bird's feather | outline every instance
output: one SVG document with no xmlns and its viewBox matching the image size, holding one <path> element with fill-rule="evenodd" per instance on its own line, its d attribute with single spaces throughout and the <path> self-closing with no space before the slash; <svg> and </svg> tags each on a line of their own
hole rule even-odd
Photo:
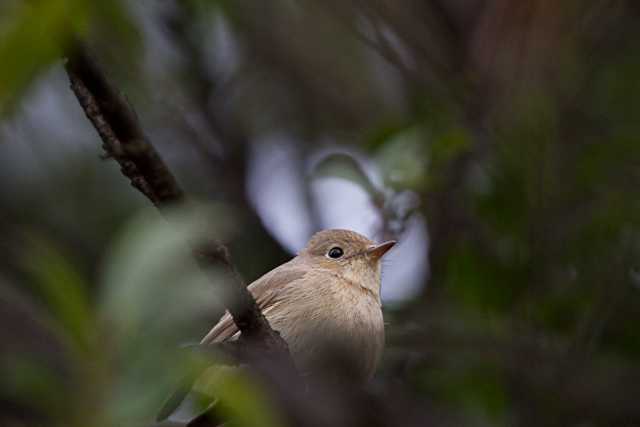
<svg viewBox="0 0 640 427">
<path fill-rule="evenodd" d="M 263 314 L 268 310 L 277 299 L 279 293 L 283 288 L 304 277 L 305 273 L 304 267 L 295 262 L 289 262 L 267 273 L 251 284 L 248 288 Z M 240 332 L 228 311 L 227 311 L 210 331 L 202 340 L 200 344 L 209 344 L 216 343 L 239 338 Z M 182 403 L 189 394 L 198 375 L 193 374 L 184 378 L 176 391 L 169 397 L 158 415 L 157 420 L 163 420 L 170 417 Z"/>
<path fill-rule="evenodd" d="M 297 266 L 295 262 L 290 261 L 269 272 L 261 277 L 251 284 L 248 288 L 255 299 L 258 306 L 263 314 L 278 300 L 278 295 L 285 286 L 289 286 L 294 282 L 302 279 L 305 275 L 307 270 L 302 265 Z M 218 322 L 202 340 L 202 344 L 221 342 L 230 339 L 236 339 L 239 335 L 239 331 L 228 311 L 227 311 Z"/>
</svg>

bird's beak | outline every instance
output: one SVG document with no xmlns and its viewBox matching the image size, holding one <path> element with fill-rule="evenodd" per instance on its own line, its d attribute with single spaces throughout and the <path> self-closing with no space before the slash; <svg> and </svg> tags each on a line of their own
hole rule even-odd
<svg viewBox="0 0 640 427">
<path fill-rule="evenodd" d="M 375 260 L 379 259 L 396 244 L 396 241 L 391 240 L 377 245 L 370 246 L 367 250 L 366 253 Z"/>
</svg>

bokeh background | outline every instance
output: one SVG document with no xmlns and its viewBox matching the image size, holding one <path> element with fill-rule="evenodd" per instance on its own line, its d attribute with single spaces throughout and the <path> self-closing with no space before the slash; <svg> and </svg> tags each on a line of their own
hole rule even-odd
<svg viewBox="0 0 640 427">
<path fill-rule="evenodd" d="M 2 0 L 0 16 L 0 424 L 8 426 L 49 425 L 148 425 L 185 365 L 180 344 L 198 341 L 223 310 L 224 300 L 215 270 L 206 277 L 191 261 L 183 239 L 212 235 L 228 244 L 238 269 L 248 283 L 294 255 L 317 229 L 350 228 L 377 240 L 399 239 L 383 268 L 383 296 L 387 326 L 387 351 L 372 388 L 383 399 L 397 399 L 419 425 L 484 426 L 640 426 L 640 98 L 640 4 L 630 0 L 545 1 L 541 0 L 322 0 L 233 1 L 143 0 L 132 2 L 76 0 Z M 166 223 L 120 173 L 116 162 L 101 158 L 101 142 L 71 92 L 62 64 L 63 51 L 73 38 L 80 38 L 137 112 L 146 134 L 198 206 Z M 226 387 L 229 410 L 241 425 L 278 425 L 278 409 L 265 403 L 257 385 L 241 381 Z"/>
</svg>

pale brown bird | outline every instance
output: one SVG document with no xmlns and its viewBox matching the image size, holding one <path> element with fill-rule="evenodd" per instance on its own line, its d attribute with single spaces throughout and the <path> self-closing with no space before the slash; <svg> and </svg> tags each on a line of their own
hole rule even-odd
<svg viewBox="0 0 640 427">
<path fill-rule="evenodd" d="M 259 307 L 273 329 L 279 332 L 287 343 L 296 366 L 302 374 L 325 373 L 326 361 L 337 356 L 352 377 L 364 382 L 373 375 L 379 362 L 384 346 L 384 327 L 380 296 L 381 280 L 381 257 L 394 246 L 395 240 L 378 244 L 353 231 L 334 229 L 316 233 L 301 252 L 291 260 L 260 277 L 248 287 Z M 202 340 L 201 344 L 217 343 L 236 339 L 240 336 L 240 332 L 227 311 L 218 322 Z M 182 403 L 192 386 L 192 379 L 186 379 L 184 386 L 170 397 L 159 414 L 158 420 L 167 419 Z M 207 388 L 196 383 L 194 389 Z"/>
<path fill-rule="evenodd" d="M 355 375 L 363 380 L 369 379 L 375 372 L 384 347 L 384 327 L 380 296 L 381 280 L 381 257 L 394 246 L 395 240 L 378 244 L 359 234 L 349 230 L 332 229 L 316 233 L 301 252 L 293 259 L 269 272 L 252 283 L 248 288 L 273 329 L 279 332 L 288 344 L 294 361 L 302 373 L 313 373 L 321 363 L 327 352 L 339 347 L 356 371 Z M 228 311 L 203 339 L 202 344 L 214 343 L 236 339 L 240 334 Z"/>
</svg>

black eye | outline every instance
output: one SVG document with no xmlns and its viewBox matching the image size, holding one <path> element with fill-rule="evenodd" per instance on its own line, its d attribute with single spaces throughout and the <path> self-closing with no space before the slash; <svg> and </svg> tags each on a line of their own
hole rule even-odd
<svg viewBox="0 0 640 427">
<path fill-rule="evenodd" d="M 343 257 L 343 250 L 339 247 L 334 247 L 330 249 L 327 255 L 331 258 L 335 258 L 333 259 L 340 258 L 342 255 Z"/>
</svg>

